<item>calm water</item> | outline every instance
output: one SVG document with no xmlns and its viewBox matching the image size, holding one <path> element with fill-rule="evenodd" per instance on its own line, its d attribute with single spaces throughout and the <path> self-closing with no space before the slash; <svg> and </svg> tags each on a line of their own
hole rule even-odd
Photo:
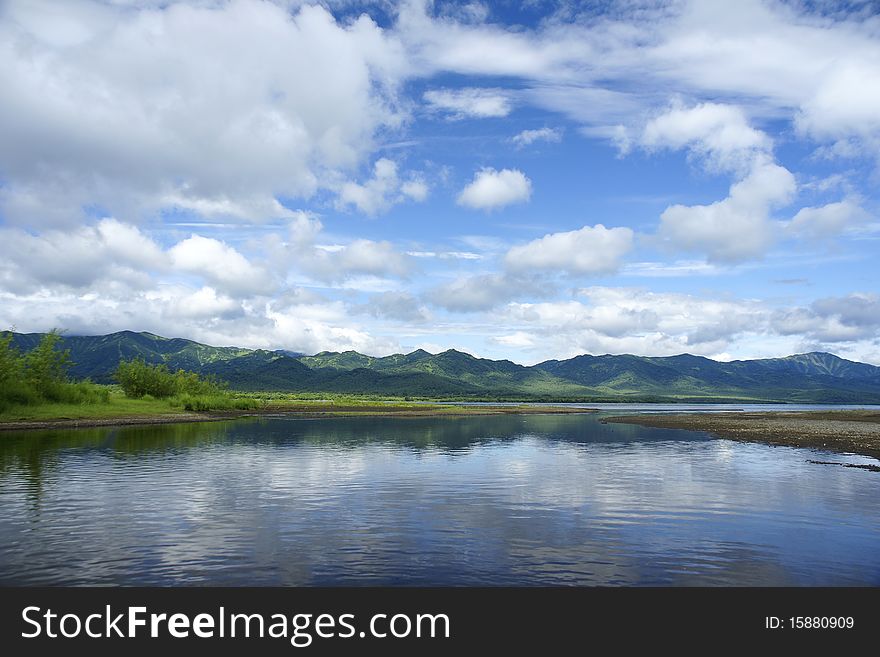
<svg viewBox="0 0 880 657">
<path fill-rule="evenodd" d="M 880 472 L 808 463 L 808 459 L 870 463 L 868 458 L 710 439 L 705 434 L 602 424 L 594 415 L 453 418 L 279 419 L 0 435 L 0 584 L 304 585 L 662 585 L 880 585 Z"/>
</svg>

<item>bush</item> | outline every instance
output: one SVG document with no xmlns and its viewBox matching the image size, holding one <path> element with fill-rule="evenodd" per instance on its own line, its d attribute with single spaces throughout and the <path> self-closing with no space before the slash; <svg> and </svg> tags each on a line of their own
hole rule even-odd
<svg viewBox="0 0 880 657">
<path fill-rule="evenodd" d="M 224 393 L 217 395 L 194 396 L 187 394 L 180 395 L 175 401 L 186 410 L 198 412 L 220 410 L 251 410 L 259 407 L 259 403 L 255 399 L 239 397 L 234 397 L 228 394 Z"/>
<path fill-rule="evenodd" d="M 110 402 L 110 390 L 105 386 L 97 385 L 88 381 L 72 383 L 66 384 L 59 389 L 59 398 L 55 401 L 74 404 L 105 404 Z"/>
<path fill-rule="evenodd" d="M 0 413 L 13 405 L 35 405 L 47 402 L 55 402 L 77 404 L 89 404 L 108 403 L 110 395 L 106 388 L 87 382 L 72 383 L 68 381 L 67 371 L 71 364 L 68 350 L 58 350 L 61 335 L 54 330 L 44 336 L 37 347 L 22 356 L 12 345 L 13 334 L 9 333 L 0 336 Z"/>
<path fill-rule="evenodd" d="M 148 395 L 157 398 L 163 398 L 172 396 L 177 393 L 178 389 L 175 375 L 171 373 L 165 365 L 149 365 L 142 359 L 135 359 L 130 361 L 121 361 L 115 372 L 115 377 L 127 397 L 138 398 Z"/>
<path fill-rule="evenodd" d="M 207 404 L 214 408 L 230 404 L 233 398 L 227 394 L 225 384 L 213 378 L 200 376 L 196 373 L 182 370 L 172 373 L 164 364 L 154 365 L 147 364 L 141 358 L 130 361 L 122 361 L 117 368 L 115 376 L 126 396 L 137 398 L 149 395 L 154 398 L 180 397 L 181 405 L 201 406 Z M 212 410 L 208 408 L 187 408 L 187 410 Z"/>
<path fill-rule="evenodd" d="M 34 349 L 25 355 L 23 359 L 25 381 L 41 397 L 47 400 L 58 401 L 65 393 L 63 388 L 67 381 L 67 371 L 71 364 L 69 350 L 60 350 L 56 348 L 61 339 L 61 334 L 54 330 L 45 335 Z"/>
</svg>

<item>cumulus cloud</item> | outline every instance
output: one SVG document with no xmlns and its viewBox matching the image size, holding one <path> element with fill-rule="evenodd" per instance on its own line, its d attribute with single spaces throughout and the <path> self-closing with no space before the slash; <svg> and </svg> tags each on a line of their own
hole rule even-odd
<svg viewBox="0 0 880 657">
<path fill-rule="evenodd" d="M 359 306 L 356 310 L 381 319 L 390 319 L 399 321 L 420 323 L 429 320 L 428 310 L 422 305 L 417 298 L 406 292 L 388 291 L 372 295 L 366 304 Z"/>
<path fill-rule="evenodd" d="M 392 206 L 408 199 L 420 202 L 427 198 L 429 190 L 427 183 L 416 174 L 410 174 L 410 178 L 404 182 L 399 179 L 397 163 L 385 158 L 379 158 L 374 165 L 373 177 L 362 184 L 351 182 L 344 183 L 339 193 L 339 206 L 353 205 L 366 214 L 371 216 L 387 210 Z"/>
<path fill-rule="evenodd" d="M 553 286 L 529 276 L 506 273 L 489 273 L 460 276 L 451 282 L 428 291 L 425 296 L 433 304 L 451 311 L 467 313 L 489 310 L 516 298 L 527 296 L 543 297 L 554 290 Z"/>
<path fill-rule="evenodd" d="M 740 351 L 745 358 L 760 357 L 762 346 L 788 353 L 822 349 L 877 361 L 876 343 L 880 335 L 880 298 L 874 293 L 856 293 L 845 296 L 819 299 L 806 306 L 775 307 L 767 302 L 732 297 L 717 298 L 681 293 L 655 292 L 640 288 L 596 286 L 580 290 L 574 299 L 537 302 L 512 302 L 494 311 L 490 319 L 508 328 L 509 332 L 490 341 L 525 353 L 554 354 L 557 359 L 581 354 L 626 353 L 661 356 L 688 353 L 729 360 L 731 350 Z"/>
<path fill-rule="evenodd" d="M 43 331 L 50 327 L 63 327 L 73 334 L 98 335 L 120 330 L 144 330 L 171 337 L 184 337 L 210 344 L 272 349 L 282 348 L 309 353 L 325 350 L 354 350 L 377 355 L 387 355 L 401 350 L 396 340 L 371 333 L 369 328 L 355 320 L 343 304 L 338 302 L 307 303 L 291 308 L 276 308 L 271 304 L 233 301 L 219 293 L 173 285 L 153 290 L 140 291 L 127 288 L 112 289 L 104 288 L 97 293 L 84 294 L 60 290 L 38 296 L 0 293 L 0 324 L 21 331 Z"/>
<path fill-rule="evenodd" d="M 185 292 L 180 295 L 172 296 L 169 300 L 167 314 L 173 317 L 188 319 L 229 319 L 244 316 L 244 309 L 241 302 L 219 293 L 216 290 L 206 286 L 191 293 Z"/>
<path fill-rule="evenodd" d="M 525 348 L 535 346 L 534 337 L 523 331 L 517 331 L 515 333 L 493 337 L 492 341 L 498 344 L 508 347 L 521 348 Z"/>
<path fill-rule="evenodd" d="M 527 105 L 564 114 L 580 134 L 648 152 L 685 149 L 694 163 L 731 178 L 728 197 L 701 205 L 682 199 L 661 214 L 658 236 L 673 248 L 708 257 L 714 264 L 665 265 L 665 272 L 731 270 L 719 265 L 760 256 L 777 236 L 817 239 L 848 232 L 873 208 L 870 195 L 844 189 L 843 200 L 822 198 L 783 221 L 777 215 L 794 198 L 795 178 L 774 156 L 771 134 L 811 141 L 817 155 L 828 158 L 876 157 L 880 153 L 880 42 L 875 17 L 855 11 L 861 5 L 744 0 L 730 5 L 684 0 L 674 3 L 614 3 L 582 10 L 571 3 L 532 25 L 512 27 L 480 6 L 434 6 L 425 2 L 404 2 L 381 27 L 365 15 L 327 9 L 337 4 L 230 0 L 229 2 L 101 2 L 88 0 L 47 5 L 40 0 L 4 2 L 0 18 L 0 319 L 22 329 L 43 330 L 56 324 L 93 333 L 121 327 L 182 335 L 211 342 L 304 349 L 354 348 L 375 353 L 395 348 L 395 339 L 373 334 L 369 322 L 417 322 L 425 314 L 415 291 L 397 289 L 413 271 L 412 258 L 391 242 L 328 234 L 315 216 L 289 209 L 292 200 L 313 199 L 314 207 L 352 208 L 374 216 L 401 202 L 425 200 L 432 190 L 421 173 L 403 170 L 404 157 L 386 155 L 392 147 L 408 148 L 423 135 L 404 135 L 415 105 L 450 119 L 505 117 Z M 472 244 L 473 253 L 414 251 L 428 271 L 457 278 L 426 293 L 423 300 L 460 313 L 504 308 L 487 317 L 508 328 L 496 341 L 512 349 L 727 353 L 734 339 L 757 332 L 757 340 L 784 338 L 786 344 L 829 344 L 853 354 L 879 354 L 875 300 L 870 293 L 825 300 L 772 312 L 749 301 L 723 301 L 721 308 L 689 295 L 648 297 L 647 291 L 622 293 L 637 304 L 596 290 L 575 300 L 546 301 L 554 272 L 588 274 L 613 270 L 613 253 L 579 253 L 570 245 L 587 244 L 583 230 L 555 233 L 514 248 Z M 487 210 L 530 200 L 532 182 L 517 168 L 479 171 L 457 199 L 463 207 Z M 272 237 L 272 221 L 248 233 L 218 232 L 182 238 L 159 224 L 178 213 L 262 223 L 269 218 L 290 228 Z M 384 279 L 371 288 L 383 292 L 352 301 L 357 292 L 337 290 L 335 302 L 302 286 L 349 286 L 357 277 Z M 556 129 L 525 130 L 509 140 L 516 147 L 559 139 Z M 504 269 L 472 272 L 498 256 Z M 589 329 L 565 321 L 566 313 L 588 323 Z M 852 177 L 856 184 L 870 185 L 862 169 Z M 420 97 L 407 97 L 412 89 L 430 89 Z M 670 104 L 670 88 L 684 99 Z M 96 213 L 125 220 L 95 220 Z M 353 308 L 371 305 L 352 319 Z M 503 307 L 513 300 L 522 312 Z"/>
<path fill-rule="evenodd" d="M 798 335 L 818 345 L 832 345 L 860 340 L 876 340 L 880 331 L 880 296 L 873 293 L 855 293 L 841 297 L 829 297 L 816 300 L 806 308 L 790 308 L 777 311 L 774 316 L 774 325 L 779 333 L 786 335 Z"/>
<path fill-rule="evenodd" d="M 423 98 L 431 109 L 445 113 L 448 118 L 455 120 L 469 118 L 495 118 L 508 116 L 512 109 L 509 93 L 501 89 L 479 88 L 461 88 L 459 89 L 447 89 L 431 90 L 424 93 Z"/>
<path fill-rule="evenodd" d="M 832 144 L 847 144 L 854 153 L 876 157 L 880 126 L 880 49 L 874 23 L 856 4 L 834 5 L 834 16 L 829 16 L 830 3 L 798 3 L 745 0 L 730 6 L 693 0 L 668 3 L 619 3 L 605 9 L 564 7 L 555 20 L 547 20 L 532 28 L 509 30 L 498 24 L 433 18 L 425 2 L 406 3 L 400 10 L 398 32 L 414 64 L 423 71 L 514 77 L 523 86 L 518 96 L 544 108 L 564 113 L 588 134 L 623 143 L 632 138 L 626 131 L 638 125 L 642 116 L 665 102 L 671 88 L 686 97 L 715 102 L 719 99 L 748 98 L 750 113 L 763 119 L 793 121 L 801 134 Z"/>
<path fill-rule="evenodd" d="M 737 179 L 725 199 L 706 205 L 691 205 L 677 204 L 667 207 L 660 217 L 659 236 L 667 243 L 681 250 L 704 253 L 710 262 L 735 262 L 762 256 L 774 239 L 774 226 L 771 220 L 771 211 L 789 204 L 798 188 L 794 175 L 786 168 L 776 163 L 772 153 L 772 142 L 764 133 L 750 127 L 741 108 L 713 103 L 704 103 L 688 108 L 678 104 L 647 123 L 642 134 L 641 143 L 648 148 L 686 149 L 712 171 L 733 173 Z"/>
<path fill-rule="evenodd" d="M 630 228 L 607 228 L 600 223 L 595 226 L 585 226 L 579 230 L 550 234 L 524 245 L 511 248 L 505 257 L 505 264 L 508 269 L 515 272 L 541 270 L 549 270 L 562 271 L 573 275 L 584 274 L 596 274 L 613 272 L 619 267 L 621 258 L 632 248 L 633 232 Z"/>
<path fill-rule="evenodd" d="M 287 241 L 280 241 L 273 237 L 269 247 L 278 268 L 292 268 L 302 271 L 319 280 L 329 283 L 340 282 L 358 275 L 385 277 L 406 277 L 412 270 L 411 257 L 397 250 L 391 242 L 357 239 L 345 244 L 322 244 L 318 241 L 323 229 L 322 221 L 311 215 L 302 213 L 289 223 Z"/>
<path fill-rule="evenodd" d="M 539 141 L 551 142 L 555 143 L 561 141 L 563 130 L 556 128 L 542 127 L 544 128 L 529 130 L 524 130 L 511 138 L 511 142 L 520 149 Z"/>
<path fill-rule="evenodd" d="M 813 94 L 802 103 L 796 118 L 796 125 L 802 131 L 814 137 L 832 139 L 837 143 L 854 143 L 845 141 L 852 136 L 867 138 L 875 144 L 880 130 L 880 70 L 875 59 L 871 61 L 848 56 L 845 61 L 838 62 L 824 71 L 822 83 L 817 86 Z M 880 53 L 875 41 L 864 55 L 867 57 L 877 57 Z"/>
<path fill-rule="evenodd" d="M 230 292 L 242 294 L 270 293 L 270 275 L 261 267 L 253 264 L 235 249 L 222 241 L 197 235 L 193 235 L 171 247 L 169 253 L 174 267 L 182 271 L 198 275 Z"/>
<path fill-rule="evenodd" d="M 643 355 L 668 355 L 687 352 L 703 355 L 713 355 L 722 352 L 740 334 L 750 331 L 762 331 L 767 323 L 767 311 L 757 303 L 738 300 L 714 300 L 681 293 L 657 293 L 637 288 L 590 287 L 580 291 L 578 299 L 535 303 L 511 303 L 500 312 L 507 324 L 531 337 L 536 344 L 552 342 L 556 353 L 566 357 L 582 353 L 631 353 Z"/>
<path fill-rule="evenodd" d="M 156 243 L 135 227 L 107 218 L 92 226 L 85 226 L 72 231 L 49 230 L 38 236 L 18 229 L 0 229 L 0 252 L 4 264 L 0 267 L 6 287 L 15 289 L 38 288 L 44 285 L 59 285 L 72 288 L 83 288 L 103 278 L 114 277 L 124 279 L 130 284 L 149 284 L 139 273 L 165 267 L 169 260 Z"/>
<path fill-rule="evenodd" d="M 687 206 L 679 204 L 668 207 L 661 215 L 660 236 L 682 250 L 705 252 L 710 262 L 736 262 L 762 255 L 772 242 L 772 227 L 769 221 L 771 209 L 790 204 L 796 190 L 796 179 L 787 169 L 771 162 L 764 161 L 757 164 L 745 178 L 731 186 L 728 198 L 711 204 Z"/>
<path fill-rule="evenodd" d="M 673 107 L 649 121 L 642 132 L 640 143 L 645 147 L 651 149 L 667 148 L 675 150 L 685 148 L 700 157 L 711 167 L 719 170 L 744 171 L 751 166 L 756 157 L 769 151 L 772 143 L 766 134 L 751 127 L 741 107 L 715 103 L 702 103 L 689 108 L 677 102 Z"/>
<path fill-rule="evenodd" d="M 796 236 L 804 236 L 816 239 L 821 239 L 842 233 L 848 228 L 868 219 L 869 215 L 855 201 L 848 199 L 816 207 L 806 207 L 799 210 L 786 227 L 789 233 Z"/>
<path fill-rule="evenodd" d="M 512 204 L 526 202 L 530 199 L 532 188 L 531 182 L 524 173 L 516 169 L 503 169 L 499 171 L 488 167 L 482 169 L 475 174 L 473 181 L 466 186 L 459 195 L 457 200 L 458 204 L 475 209 L 490 210 Z"/>
<path fill-rule="evenodd" d="M 371 151 L 376 130 L 398 126 L 403 116 L 398 106 L 397 87 L 408 66 L 397 41 L 365 15 L 343 26 L 321 6 L 304 6 L 292 12 L 280 4 L 250 0 L 129 7 L 86 1 L 56 5 L 48 12 L 24 2 L 7 3 L 0 29 L 0 169 L 4 177 L 3 213 L 15 204 L 20 213 L 23 196 L 36 187 L 44 191 L 43 205 L 76 208 L 88 202 L 125 213 L 171 205 L 250 219 L 284 215 L 275 198 L 310 196 L 331 178 L 326 172 L 350 170 Z M 81 217 L 70 211 L 65 223 L 75 223 Z M 36 212 L 28 220 L 42 221 Z"/>
</svg>

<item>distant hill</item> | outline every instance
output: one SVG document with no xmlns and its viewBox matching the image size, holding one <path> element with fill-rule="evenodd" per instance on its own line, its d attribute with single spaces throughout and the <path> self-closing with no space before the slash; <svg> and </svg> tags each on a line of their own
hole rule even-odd
<svg viewBox="0 0 880 657">
<path fill-rule="evenodd" d="M 829 353 L 816 352 L 779 358 L 722 362 L 687 354 L 665 357 L 646 357 L 630 355 L 583 355 L 565 360 L 551 360 L 528 367 L 505 360 L 482 359 L 453 349 L 435 355 L 423 350 L 376 358 L 355 352 L 322 352 L 309 356 L 287 351 L 252 350 L 234 347 L 215 347 L 184 339 L 125 331 L 102 336 L 64 336 L 62 346 L 71 351 L 73 377 L 109 383 L 119 360 L 139 357 L 150 363 L 166 363 L 171 369 L 185 369 L 219 377 L 236 389 L 369 394 L 470 399 L 621 401 L 776 401 L 781 402 L 880 403 L 880 367 L 846 360 Z M 35 346 L 43 334 L 14 334 L 13 344 L 23 351 Z"/>
</svg>

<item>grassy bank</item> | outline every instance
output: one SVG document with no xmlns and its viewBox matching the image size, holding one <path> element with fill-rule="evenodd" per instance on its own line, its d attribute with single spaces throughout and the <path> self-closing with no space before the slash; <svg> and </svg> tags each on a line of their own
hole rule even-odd
<svg viewBox="0 0 880 657">
<path fill-rule="evenodd" d="M 245 411 L 258 409 L 258 403 L 251 399 L 244 399 L 228 396 L 200 396 L 183 395 L 162 399 L 158 399 L 147 396 L 139 398 L 129 398 L 111 386 L 104 386 L 106 395 L 102 397 L 100 402 L 44 402 L 39 404 L 9 405 L 0 414 L 0 424 L 4 423 L 26 421 L 46 421 L 70 419 L 102 419 L 122 417 L 181 415 L 190 412 L 227 411 Z"/>
<path fill-rule="evenodd" d="M 854 453 L 880 459 L 880 412 L 867 410 L 834 410 L 830 411 L 781 411 L 773 412 L 641 414 L 604 418 L 603 422 L 634 424 L 649 427 L 680 429 L 708 432 L 718 437 L 740 441 L 819 449 L 843 453 Z"/>
<path fill-rule="evenodd" d="M 394 399 L 382 399 L 376 396 L 325 395 L 304 396 L 272 393 L 253 393 L 241 396 L 200 400 L 205 403 L 195 405 L 185 398 L 156 399 L 148 397 L 130 398 L 111 388 L 107 402 L 99 404 L 79 404 L 49 403 L 33 406 L 10 407 L 0 414 L 0 430 L 37 429 L 56 427 L 78 427 L 204 421 L 251 415 L 291 415 L 304 418 L 393 416 L 398 417 L 449 416 L 515 414 L 563 414 L 596 412 L 591 409 L 577 409 L 561 407 L 526 405 L 496 406 L 491 405 L 467 406 L 439 403 L 423 403 Z"/>
</svg>

